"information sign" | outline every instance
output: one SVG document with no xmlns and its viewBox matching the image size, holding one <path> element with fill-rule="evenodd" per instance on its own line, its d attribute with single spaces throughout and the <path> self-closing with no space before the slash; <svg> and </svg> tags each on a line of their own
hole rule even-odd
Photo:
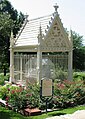
<svg viewBox="0 0 85 119">
<path fill-rule="evenodd" d="M 42 81 L 42 96 L 52 96 L 52 79 L 45 79 L 43 80 Z"/>
</svg>

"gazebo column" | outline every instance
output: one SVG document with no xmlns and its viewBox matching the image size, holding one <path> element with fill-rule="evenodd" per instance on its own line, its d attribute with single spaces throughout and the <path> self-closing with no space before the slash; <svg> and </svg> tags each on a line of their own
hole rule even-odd
<svg viewBox="0 0 85 119">
<path fill-rule="evenodd" d="M 22 53 L 20 56 L 20 80 L 22 80 L 22 74 L 23 76 L 22 69 Z"/>
<path fill-rule="evenodd" d="M 40 83 L 42 76 L 42 53 L 41 48 L 42 36 L 41 25 L 40 27 L 40 34 L 38 36 L 38 44 L 37 57 L 37 83 Z"/>
<path fill-rule="evenodd" d="M 73 78 L 73 73 L 72 68 L 73 70 L 73 42 L 72 31 L 70 29 L 69 35 L 70 47 L 70 51 L 68 53 L 68 80 L 72 80 Z"/>
<path fill-rule="evenodd" d="M 68 80 L 72 80 L 73 76 L 73 73 L 72 68 L 73 62 L 72 64 L 73 60 L 72 59 L 73 55 L 72 51 L 69 51 L 68 54 Z"/>
<path fill-rule="evenodd" d="M 39 47 L 41 46 L 38 47 L 37 58 L 37 83 L 40 83 L 40 81 L 42 77 L 42 52 L 41 52 Z"/>
<path fill-rule="evenodd" d="M 14 80 L 14 53 L 11 47 L 10 49 L 10 80 L 8 81 L 13 82 Z"/>
<path fill-rule="evenodd" d="M 14 43 L 13 39 L 14 41 L 13 37 L 13 33 L 11 32 L 10 45 L 10 77 L 9 81 L 10 83 L 14 81 L 14 57 L 13 44 L 14 44 L 13 41 Z"/>
</svg>

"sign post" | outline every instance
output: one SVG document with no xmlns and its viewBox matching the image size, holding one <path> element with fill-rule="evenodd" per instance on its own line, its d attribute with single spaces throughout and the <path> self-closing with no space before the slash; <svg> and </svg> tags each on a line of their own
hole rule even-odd
<svg viewBox="0 0 85 119">
<path fill-rule="evenodd" d="M 49 103 L 52 99 L 53 97 L 53 90 L 54 86 L 53 85 L 53 80 L 51 79 L 42 79 L 41 82 L 40 95 L 41 100 L 46 103 L 46 112 L 47 114 L 48 101 Z"/>
</svg>

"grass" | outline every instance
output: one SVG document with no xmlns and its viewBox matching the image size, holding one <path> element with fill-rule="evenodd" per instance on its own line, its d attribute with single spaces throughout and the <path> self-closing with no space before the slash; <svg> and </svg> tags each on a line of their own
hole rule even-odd
<svg viewBox="0 0 85 119">
<path fill-rule="evenodd" d="M 1 107 L 0 105 L 0 119 L 45 119 L 45 118 L 53 116 L 57 116 L 66 114 L 70 114 L 78 110 L 85 110 L 85 106 L 79 106 L 72 108 L 64 109 L 56 111 L 50 112 L 46 114 L 45 113 L 41 115 L 35 116 L 30 116 L 26 117 L 21 115 L 17 113 L 12 111 L 13 110 L 9 110 L 4 107 Z"/>
</svg>

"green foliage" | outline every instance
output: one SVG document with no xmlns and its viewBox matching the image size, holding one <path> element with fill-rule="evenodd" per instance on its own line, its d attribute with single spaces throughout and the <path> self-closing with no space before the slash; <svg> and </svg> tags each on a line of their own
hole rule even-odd
<svg viewBox="0 0 85 119">
<path fill-rule="evenodd" d="M 61 79 L 62 80 L 67 79 L 67 72 L 61 69 L 59 70 L 57 70 L 55 74 L 57 79 Z"/>
<path fill-rule="evenodd" d="M 28 88 L 24 89 L 24 87 L 20 86 L 13 85 L 9 84 L 8 84 L 4 86 L 1 86 L 0 89 L 0 98 L 1 98 L 7 101 L 7 105 L 11 105 L 14 110 L 19 110 L 24 108 L 28 106 L 31 108 L 35 107 L 39 107 L 39 86 L 36 84 L 31 85 L 33 84 L 29 84 Z"/>
<path fill-rule="evenodd" d="M 82 43 L 83 41 L 83 37 L 78 34 L 74 32 L 72 32 L 73 36 L 73 68 L 77 70 L 77 69 L 81 70 L 85 70 L 85 49 Z"/>
<path fill-rule="evenodd" d="M 5 77 L 3 73 L 0 73 L 0 85 L 4 85 L 5 81 L 8 81 L 9 79 L 9 74 L 8 72 L 6 76 Z"/>
<path fill-rule="evenodd" d="M 65 69 L 57 64 L 55 65 L 57 65 L 55 71 L 55 75 L 56 79 L 60 79 L 63 80 L 67 79 L 67 73 L 66 69 Z"/>
<path fill-rule="evenodd" d="M 83 36 L 81 36 L 75 32 L 73 31 L 72 30 L 73 38 L 73 48 L 75 49 L 80 48 L 84 45 L 82 43 L 83 39 Z"/>
<path fill-rule="evenodd" d="M 10 2 L 7 0 L 1 0 L 0 3 L 0 66 L 2 70 L 4 73 L 5 74 L 6 74 L 6 70 L 8 70 L 10 58 L 9 57 L 9 52 L 10 38 L 11 30 L 13 30 L 14 37 L 15 37 L 19 30 L 24 20 L 24 15 L 20 12 L 19 14 L 16 9 L 14 9 Z"/>
<path fill-rule="evenodd" d="M 0 98 L 4 100 L 6 99 L 8 92 L 9 84 L 2 86 L 0 86 Z"/>
<path fill-rule="evenodd" d="M 27 96 L 26 96 L 28 92 L 26 91 L 28 90 L 25 90 L 21 87 L 15 87 L 17 86 L 13 87 L 14 86 L 10 87 L 9 88 L 9 92 L 6 99 L 9 105 L 11 105 L 14 110 L 18 110 L 24 108 L 26 105 L 26 101 L 28 101 Z"/>
<path fill-rule="evenodd" d="M 82 81 L 80 80 L 85 81 L 85 72 L 74 72 L 73 75 L 73 79 L 74 81 L 78 81 L 79 80 L 80 81 Z"/>
<path fill-rule="evenodd" d="M 40 95 L 39 97 L 40 93 L 40 90 L 39 85 L 35 83 L 36 84 L 28 84 L 28 88 L 26 89 L 30 90 L 30 95 L 32 96 L 29 96 L 29 100 L 31 107 L 39 107 L 39 105 L 40 101 L 39 103 L 40 99 L 39 101 Z"/>
<path fill-rule="evenodd" d="M 85 75 L 84 73 L 80 73 L 76 72 L 78 73 L 74 73 L 74 81 L 64 80 L 55 80 L 54 85 L 54 95 L 52 100 L 48 106 L 50 108 L 65 108 L 78 105 L 83 104 L 85 103 Z M 16 85 L 7 84 L 3 86 L 0 86 L 0 98 L 1 98 L 7 101 L 7 105 L 11 105 L 14 110 L 19 110 L 24 108 L 28 106 L 30 108 L 39 107 L 41 109 L 45 109 L 45 103 L 41 102 L 40 99 L 40 89 L 39 84 L 38 86 L 35 82 L 35 84 L 28 84 L 28 87 L 25 88 L 19 85 L 16 86 Z"/>
<path fill-rule="evenodd" d="M 64 80 L 64 81 L 56 83 L 55 82 L 54 91 L 54 96 L 53 100 L 54 100 L 55 107 L 59 107 L 60 109 L 60 107 L 64 108 L 74 106 L 80 104 L 84 104 L 85 102 L 85 85 L 83 81 L 77 81 L 73 82 L 75 81 Z"/>
<path fill-rule="evenodd" d="M 73 52 L 73 67 L 74 69 L 78 69 L 82 71 L 84 71 L 85 69 L 85 51 L 82 47 L 81 49 L 74 49 Z"/>
</svg>

